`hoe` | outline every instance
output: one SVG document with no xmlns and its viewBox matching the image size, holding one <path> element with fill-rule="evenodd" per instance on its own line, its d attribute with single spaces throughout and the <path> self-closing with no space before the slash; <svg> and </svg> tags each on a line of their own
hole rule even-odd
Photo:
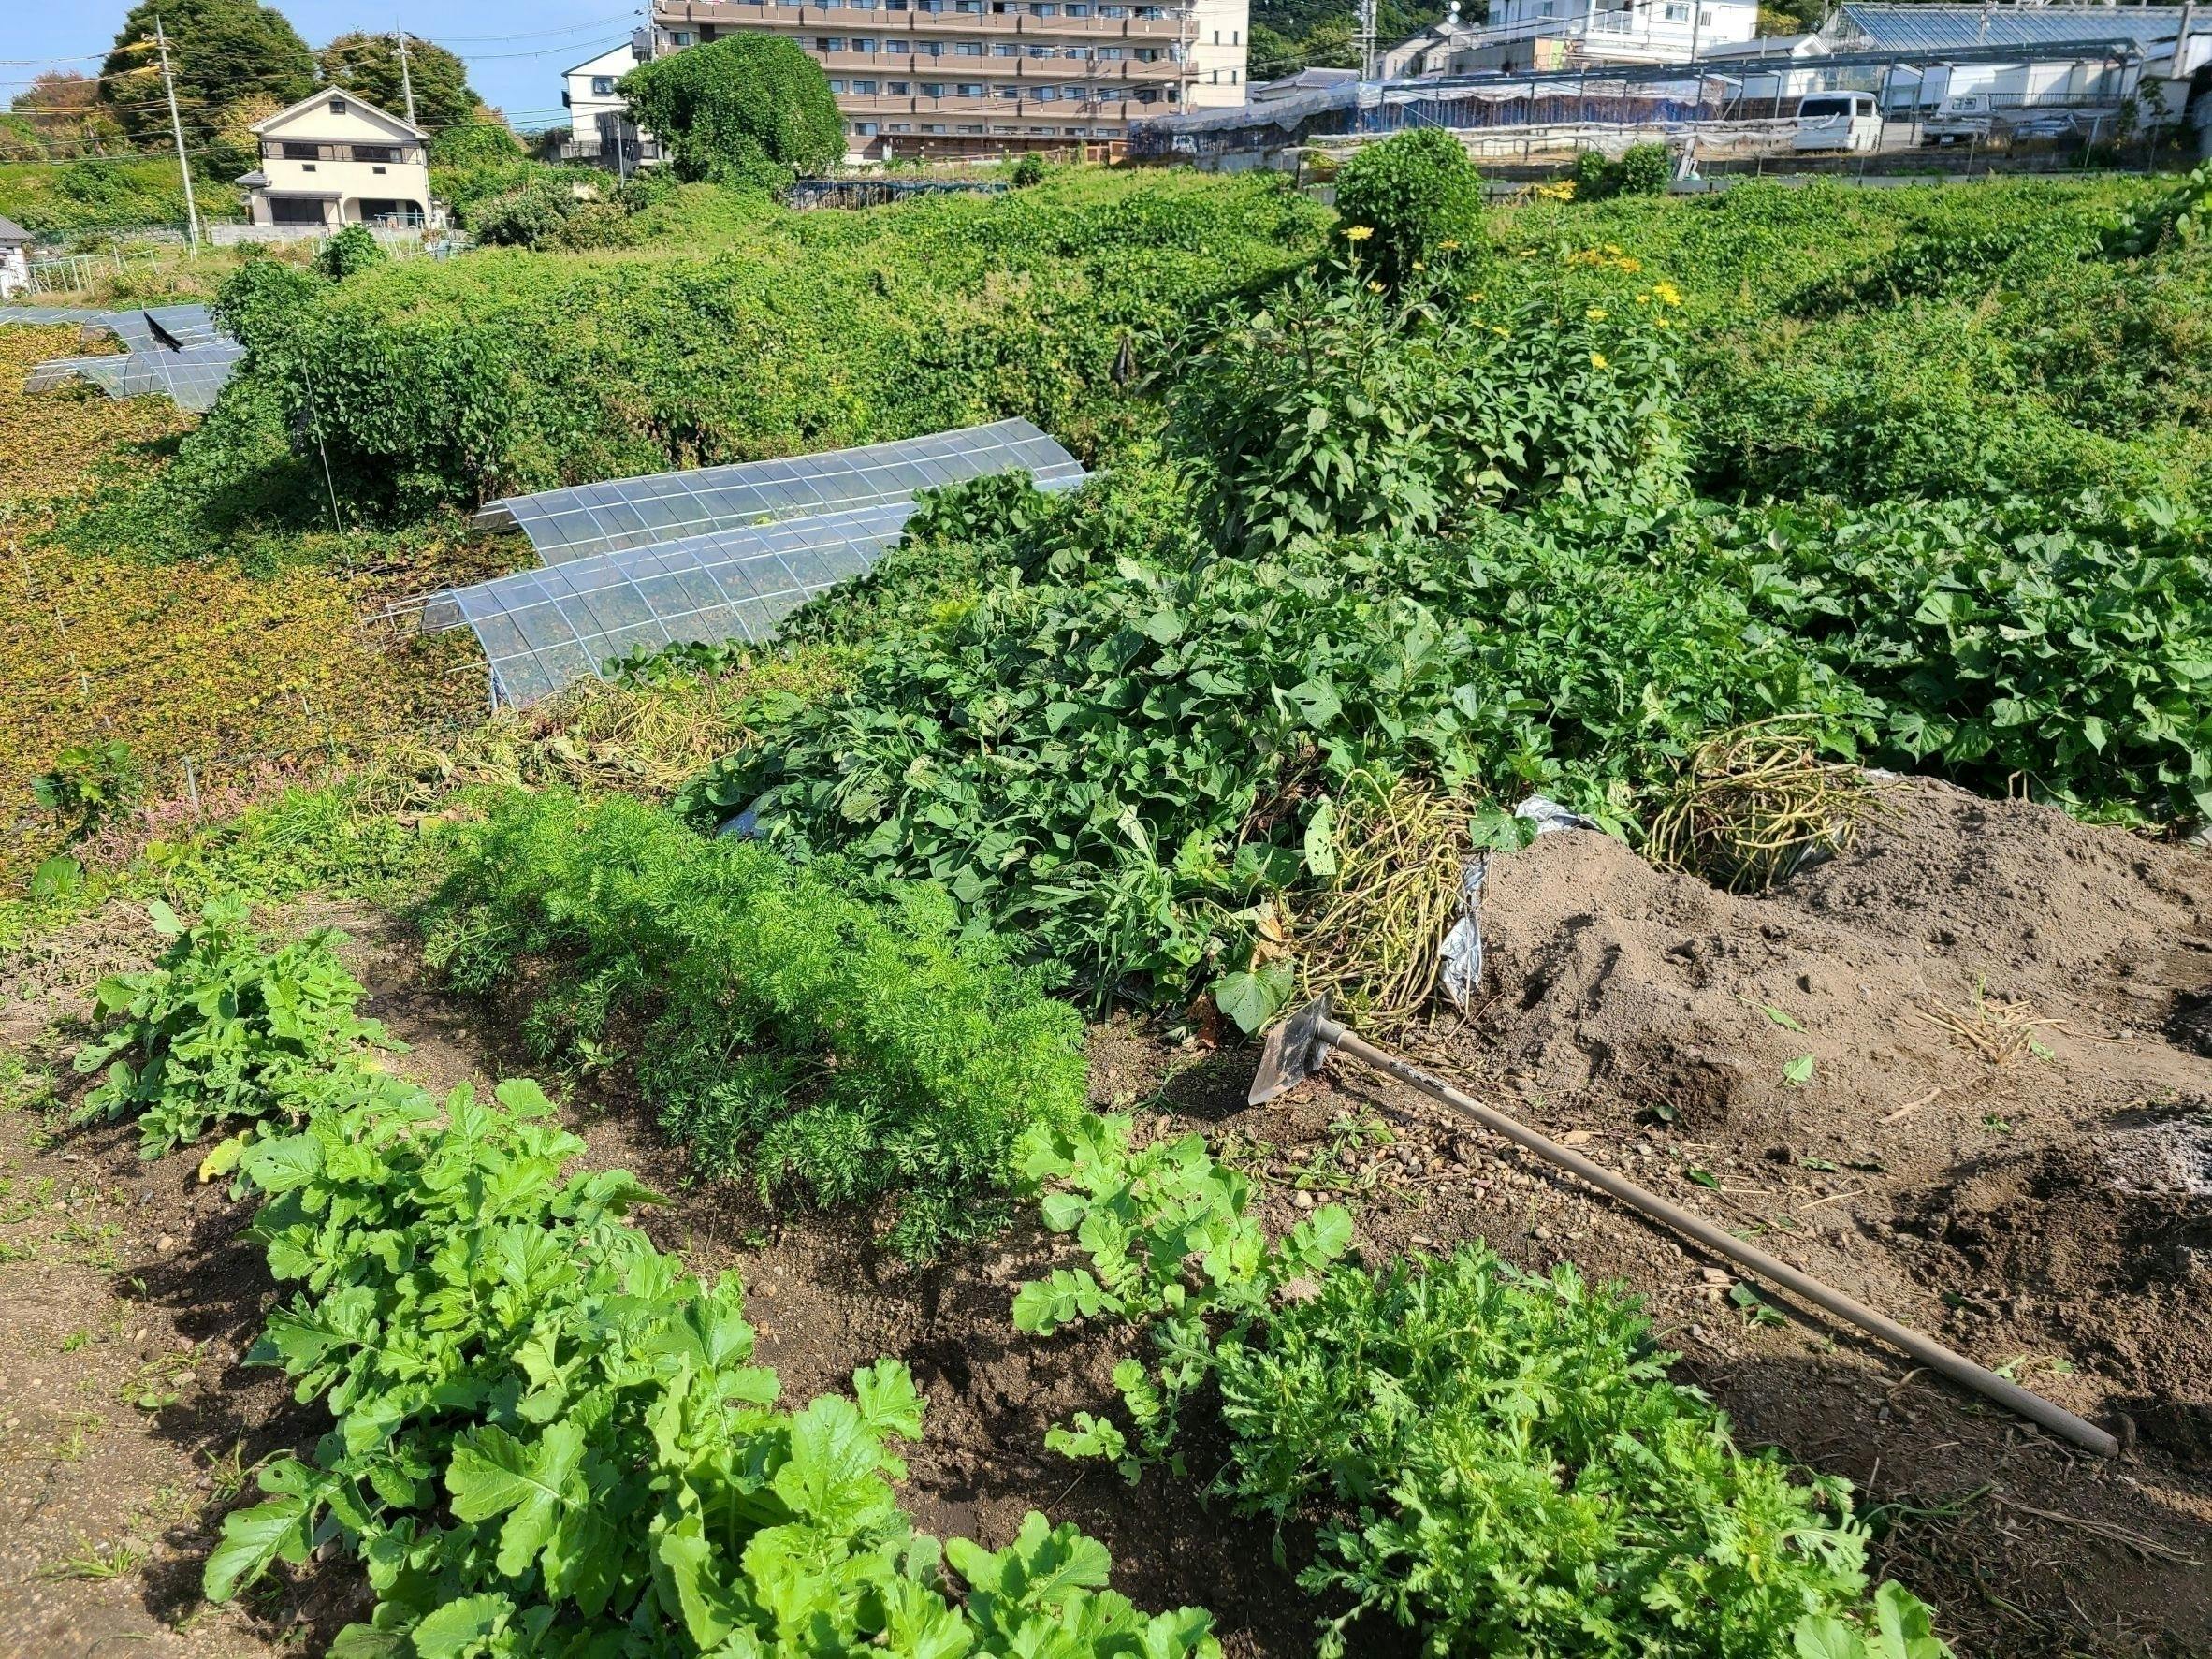
<svg viewBox="0 0 2212 1659">
<path fill-rule="evenodd" d="M 1399 1081 L 1703 1245 L 1769 1283 L 1901 1350 L 1913 1359 L 2085 1449 L 2113 1457 L 2121 1449 L 2115 1436 L 1924 1335 L 1919 1334 L 1767 1253 L 1518 1122 L 1360 1037 L 1330 1015 L 1326 998 L 1321 997 L 1277 1024 L 1269 1034 L 1247 1103 L 1259 1105 L 1319 1071 L 1331 1050 L 1342 1052 Z"/>
</svg>

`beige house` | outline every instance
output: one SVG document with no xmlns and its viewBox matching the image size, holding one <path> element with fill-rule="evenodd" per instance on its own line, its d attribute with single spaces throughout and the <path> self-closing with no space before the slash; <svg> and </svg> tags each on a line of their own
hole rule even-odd
<svg viewBox="0 0 2212 1659">
<path fill-rule="evenodd" d="M 427 161 L 427 133 L 346 92 L 327 89 L 252 126 L 260 145 L 261 167 L 237 181 L 252 192 L 251 213 L 255 225 L 336 228 L 356 223 L 415 228 L 433 223 Z"/>
<path fill-rule="evenodd" d="M 1127 137 L 1129 123 L 1197 109 L 1242 106 L 1245 102 L 1250 0 L 812 0 L 808 4 L 756 3 L 752 0 L 654 0 L 655 50 L 678 50 L 735 33 L 766 32 L 788 38 L 822 64 L 844 120 L 850 161 L 1004 153 L 1026 150 L 1107 150 Z"/>
</svg>

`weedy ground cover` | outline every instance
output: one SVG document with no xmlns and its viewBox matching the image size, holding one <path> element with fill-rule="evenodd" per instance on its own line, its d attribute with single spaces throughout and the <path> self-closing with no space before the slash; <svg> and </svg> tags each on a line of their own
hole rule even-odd
<svg viewBox="0 0 2212 1659">
<path fill-rule="evenodd" d="M 704 1173 L 749 1172 L 765 1190 L 824 1205 L 897 1196 L 895 1247 L 919 1255 L 1000 1226 L 1008 1212 L 1018 1137 L 1033 1124 L 1066 1126 L 1084 1109 L 1082 1022 L 1035 968 L 1016 966 L 986 938 L 961 938 L 943 895 L 913 889 L 874 902 L 855 895 L 832 866 L 804 867 L 758 844 L 700 838 L 665 812 L 619 796 L 594 803 L 549 793 L 511 801 L 456 841 L 449 878 L 429 909 L 429 956 L 461 990 L 486 993 L 533 963 L 555 974 L 525 1025 L 525 1038 L 546 1056 L 633 1041 L 638 1086 Z"/>
</svg>

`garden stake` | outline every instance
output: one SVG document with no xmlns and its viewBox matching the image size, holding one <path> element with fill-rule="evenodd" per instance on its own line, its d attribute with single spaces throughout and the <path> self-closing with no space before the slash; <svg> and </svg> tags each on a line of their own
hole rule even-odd
<svg viewBox="0 0 2212 1659">
<path fill-rule="evenodd" d="M 1538 1157 L 1574 1174 L 1773 1284 L 1898 1348 L 1917 1361 L 2052 1432 L 2068 1442 L 2103 1456 L 2117 1456 L 2120 1444 L 2112 1434 L 1935 1342 L 1886 1317 L 1770 1255 L 1504 1114 L 1358 1036 L 1329 1015 L 1326 997 L 1320 997 L 1276 1025 L 1269 1034 L 1247 1102 L 1258 1106 L 1320 1070 L 1331 1049 L 1341 1051 L 1433 1098 Z"/>
</svg>

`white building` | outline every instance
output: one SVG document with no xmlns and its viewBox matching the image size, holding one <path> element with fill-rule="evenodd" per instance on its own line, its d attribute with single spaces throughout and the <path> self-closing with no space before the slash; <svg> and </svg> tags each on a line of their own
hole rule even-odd
<svg viewBox="0 0 2212 1659">
<path fill-rule="evenodd" d="M 561 149 L 561 158 L 602 163 L 622 169 L 658 159 L 658 150 L 650 136 L 631 124 L 627 103 L 616 90 L 622 77 L 651 55 L 650 31 L 640 30 L 627 42 L 564 71 L 562 102 L 571 114 L 571 138 Z"/>
<path fill-rule="evenodd" d="M 1454 18 L 1393 50 L 1386 58 L 1384 73 L 1409 76 L 1494 71 L 1555 70 L 1601 65 L 1685 63 L 1717 47 L 1753 39 L 1757 30 L 1757 0 L 1498 0 L 1487 23 L 1463 25 Z"/>
<path fill-rule="evenodd" d="M 30 233 L 6 217 L 0 215 L 0 300 L 29 288 L 30 279 L 27 250 L 32 239 Z"/>
<path fill-rule="evenodd" d="M 996 155 L 1029 150 L 1089 153 L 1126 140 L 1131 120 L 1197 109 L 1241 108 L 1245 99 L 1250 0 L 812 0 L 803 5 L 772 0 L 653 0 L 652 18 L 663 48 L 679 50 L 737 33 L 769 33 L 791 40 L 822 65 L 846 126 L 849 161 Z"/>
<path fill-rule="evenodd" d="M 423 226 L 434 223 L 427 161 L 427 133 L 349 93 L 326 89 L 251 126 L 260 144 L 261 167 L 237 181 L 251 192 L 251 216 L 255 225 L 336 228 L 358 223 L 397 226 Z"/>
</svg>

